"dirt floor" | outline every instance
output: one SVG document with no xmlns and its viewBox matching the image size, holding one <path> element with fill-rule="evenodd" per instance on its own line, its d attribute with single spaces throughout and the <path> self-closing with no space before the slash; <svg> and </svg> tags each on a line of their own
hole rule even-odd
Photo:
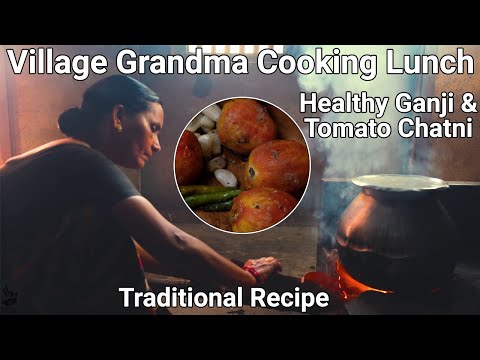
<svg viewBox="0 0 480 360">
<path fill-rule="evenodd" d="M 288 275 L 300 277 L 307 272 L 314 271 L 316 266 L 317 230 L 316 226 L 293 226 L 288 224 L 278 226 L 262 232 L 254 234 L 232 234 L 213 229 L 209 225 L 203 224 L 177 224 L 180 228 L 201 239 L 223 255 L 230 259 L 236 259 L 242 261 L 252 258 L 257 258 L 265 256 L 273 256 L 279 259 L 283 266 L 283 273 Z"/>
<path fill-rule="evenodd" d="M 193 216 L 181 216 L 177 214 L 171 216 L 170 220 L 183 230 L 197 237 L 205 242 L 226 257 L 243 262 L 250 258 L 257 258 L 265 256 L 274 256 L 281 261 L 283 268 L 282 274 L 291 277 L 300 279 L 306 273 L 316 270 L 318 228 L 315 224 L 301 223 L 295 218 L 287 219 L 282 223 L 268 230 L 252 234 L 239 234 L 225 232 L 212 227 Z M 292 311 L 258 307 L 254 308 L 246 304 L 241 308 L 182 308 L 178 307 L 169 309 L 170 313 L 176 315 L 302 315 L 297 311 Z M 167 282 L 174 285 L 178 280 L 178 287 L 184 287 L 189 286 L 182 279 L 168 278 Z M 155 281 L 164 282 L 166 277 L 148 273 L 149 282 Z M 337 308 L 331 310 L 335 313 L 345 311 Z"/>
</svg>

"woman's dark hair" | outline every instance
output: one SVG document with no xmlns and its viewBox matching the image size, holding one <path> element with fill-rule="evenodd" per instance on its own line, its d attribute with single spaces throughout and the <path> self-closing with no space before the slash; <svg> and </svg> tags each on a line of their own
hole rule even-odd
<svg viewBox="0 0 480 360">
<path fill-rule="evenodd" d="M 143 112 L 147 110 L 152 102 L 162 104 L 157 94 L 143 83 L 128 76 L 124 75 L 112 75 L 101 80 L 94 84 L 85 91 L 81 108 L 75 107 L 65 111 L 58 117 L 58 126 L 61 132 L 68 136 L 79 137 L 95 129 L 104 115 L 110 112 L 116 104 L 122 104 L 126 110 L 134 114 Z"/>
</svg>

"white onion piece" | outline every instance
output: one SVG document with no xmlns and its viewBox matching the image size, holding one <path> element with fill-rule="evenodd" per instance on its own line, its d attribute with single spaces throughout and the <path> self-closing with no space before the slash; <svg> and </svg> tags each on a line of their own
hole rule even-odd
<svg viewBox="0 0 480 360">
<path fill-rule="evenodd" d="M 214 171 L 214 174 L 217 180 L 224 186 L 233 187 L 237 187 L 238 182 L 237 179 L 233 173 L 228 170 L 224 169 L 218 169 Z"/>
<path fill-rule="evenodd" d="M 198 137 L 198 142 L 199 140 L 202 150 L 203 156 L 209 159 L 212 155 L 213 140 L 210 134 L 205 134 Z"/>
<path fill-rule="evenodd" d="M 201 135 L 203 135 L 197 132 L 195 132 L 194 134 L 198 139 Z"/>
<path fill-rule="evenodd" d="M 221 113 L 221 109 L 218 105 L 214 104 L 203 110 L 203 114 L 213 121 L 216 122 L 217 122 L 219 118 Z"/>
<path fill-rule="evenodd" d="M 222 169 L 226 167 L 227 163 L 226 159 L 222 156 L 219 156 L 212 159 L 208 162 L 208 171 L 210 172 L 214 172 L 215 170 Z"/>
<path fill-rule="evenodd" d="M 204 132 L 207 133 L 213 129 L 215 128 L 216 124 L 206 116 L 202 116 L 200 120 L 200 125 Z"/>
<path fill-rule="evenodd" d="M 190 122 L 186 128 L 186 130 L 188 130 L 192 132 L 196 132 L 201 126 L 201 124 L 200 122 L 203 116 L 202 114 L 199 114 Z"/>
<path fill-rule="evenodd" d="M 213 155 L 217 155 L 221 154 L 222 150 L 222 146 L 218 135 L 217 133 L 210 132 L 209 135 L 211 136 L 212 140 L 212 153 Z"/>
</svg>

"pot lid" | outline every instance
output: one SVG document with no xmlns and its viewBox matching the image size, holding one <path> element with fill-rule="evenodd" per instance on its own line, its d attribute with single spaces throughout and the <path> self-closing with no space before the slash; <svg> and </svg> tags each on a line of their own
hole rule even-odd
<svg viewBox="0 0 480 360">
<path fill-rule="evenodd" d="M 383 174 L 379 174 L 377 175 L 368 175 L 352 178 L 352 182 L 358 186 L 367 187 L 372 189 L 401 192 L 404 191 L 421 191 L 448 188 L 449 186 L 446 182 L 440 179 L 431 177 L 416 175 Z"/>
</svg>

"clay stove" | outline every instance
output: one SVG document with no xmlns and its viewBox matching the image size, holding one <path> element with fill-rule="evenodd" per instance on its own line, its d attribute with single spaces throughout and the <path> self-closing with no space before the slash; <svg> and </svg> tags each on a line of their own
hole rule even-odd
<svg viewBox="0 0 480 360">
<path fill-rule="evenodd" d="M 427 291 L 415 288 L 411 291 L 393 291 L 383 288 L 377 288 L 361 282 L 356 279 L 346 270 L 338 256 L 336 245 L 337 230 L 344 211 L 361 191 L 350 179 L 325 179 L 322 183 L 322 206 L 316 215 L 319 219 L 319 234 L 317 256 L 317 272 L 338 278 L 339 291 L 345 291 L 344 305 L 350 314 L 480 314 L 480 244 L 473 240 L 477 238 L 474 218 L 475 210 L 480 200 L 480 183 L 449 182 L 451 189 L 441 194 L 440 199 L 458 228 L 459 235 L 451 250 L 456 256 L 456 264 L 452 273 L 442 287 L 433 287 Z M 432 226 L 438 225 L 433 222 Z"/>
</svg>

